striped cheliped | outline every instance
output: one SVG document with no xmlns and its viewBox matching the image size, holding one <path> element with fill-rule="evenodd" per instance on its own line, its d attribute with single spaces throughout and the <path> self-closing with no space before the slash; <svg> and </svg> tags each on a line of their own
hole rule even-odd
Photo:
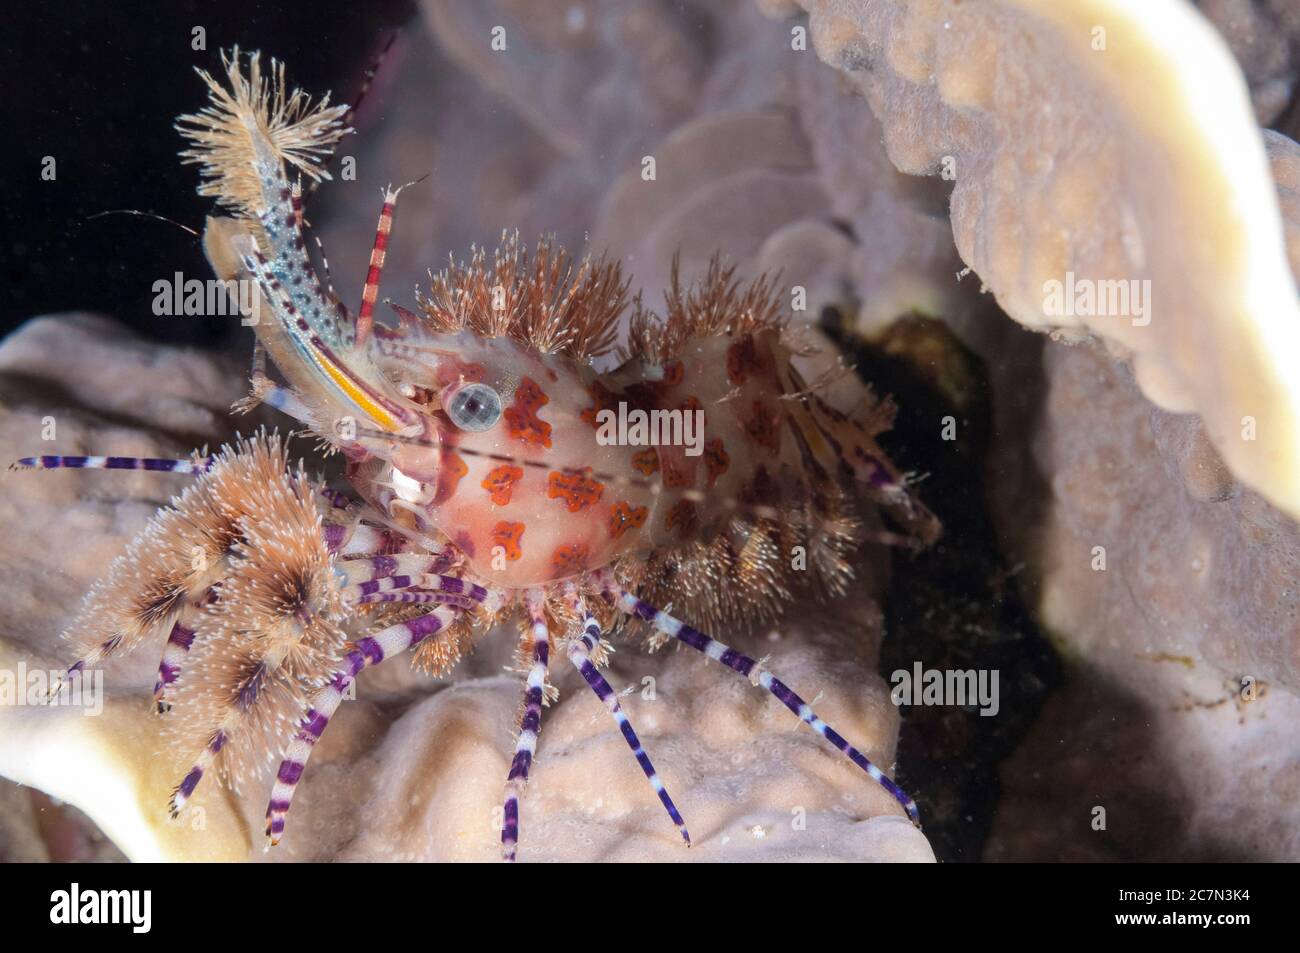
<svg viewBox="0 0 1300 953">
<path fill-rule="evenodd" d="M 377 226 L 360 307 L 355 324 L 355 343 L 359 348 L 367 342 L 373 326 L 373 313 L 378 294 L 396 203 L 402 188 L 394 190 L 389 186 L 384 193 L 384 199 Z"/>
<path fill-rule="evenodd" d="M 570 640 L 568 648 L 569 660 L 610 712 L 634 756 L 685 842 L 690 846 L 690 837 L 685 823 L 640 741 L 628 718 L 622 709 L 615 692 L 593 663 L 591 655 L 601 640 L 600 625 L 592 615 L 586 613 L 583 624 L 583 636 Z"/>
<path fill-rule="evenodd" d="M 620 610 L 653 626 L 656 630 L 685 644 L 749 679 L 772 694 L 797 716 L 842 753 L 893 796 L 916 826 L 920 826 L 919 811 L 913 799 L 866 757 L 819 717 L 804 699 L 752 659 L 714 638 L 693 628 L 650 604 L 619 588 L 606 575 L 606 583 Z"/>
<path fill-rule="evenodd" d="M 427 614 L 386 628 L 372 636 L 360 639 L 346 657 L 344 667 L 335 673 L 329 684 L 318 691 L 300 724 L 298 733 L 289 746 L 279 767 L 266 814 L 266 833 L 272 846 L 278 843 L 284 831 L 286 816 L 313 749 L 359 673 L 365 668 L 405 651 L 450 624 L 460 610 L 449 606 L 440 606 Z"/>
</svg>

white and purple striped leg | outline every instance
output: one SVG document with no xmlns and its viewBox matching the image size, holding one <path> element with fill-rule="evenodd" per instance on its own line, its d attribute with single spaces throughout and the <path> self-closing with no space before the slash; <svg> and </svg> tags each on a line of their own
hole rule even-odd
<svg viewBox="0 0 1300 953">
<path fill-rule="evenodd" d="M 439 606 L 427 614 L 387 628 L 374 635 L 357 640 L 354 649 L 347 654 L 344 667 L 334 675 L 330 683 L 316 693 L 308 710 L 300 723 L 298 734 L 289 746 L 279 768 L 266 815 L 266 832 L 271 846 L 277 844 L 283 835 L 285 820 L 298 784 L 315 745 L 345 697 L 349 687 L 364 668 L 405 651 L 446 626 L 455 618 L 459 610 L 448 606 Z"/>
<path fill-rule="evenodd" d="M 618 701 L 617 695 L 592 661 L 590 654 L 601 641 L 601 629 L 596 619 L 588 613 L 584 619 L 582 637 L 569 640 L 568 658 L 612 715 L 621 733 L 651 785 L 688 847 L 691 842 L 686 825 Z"/>
<path fill-rule="evenodd" d="M 534 602 L 529 607 L 532 618 L 531 630 L 528 637 L 533 645 L 532 662 L 526 684 L 523 715 L 519 734 L 505 788 L 503 818 L 501 837 L 503 861 L 515 862 L 519 828 L 519 801 L 527 780 L 537 745 L 549 660 L 550 634 L 539 603 Z"/>
<path fill-rule="evenodd" d="M 200 457 L 196 456 L 188 459 L 174 459 L 102 456 L 69 456 L 45 455 L 21 458 L 9 466 L 9 470 L 34 469 L 94 469 L 137 470 L 191 474 L 205 473 L 215 462 L 215 456 Z"/>
<path fill-rule="evenodd" d="M 345 600 L 357 604 L 397 601 L 419 601 L 414 599 L 404 600 L 399 596 L 410 590 L 418 590 L 427 594 L 439 593 L 477 603 L 485 602 L 489 592 L 483 587 L 456 577 L 432 573 L 419 573 L 381 577 L 357 583 L 343 588 L 342 593 Z"/>
<path fill-rule="evenodd" d="M 184 806 L 193 794 L 202 779 L 226 743 L 227 737 L 224 730 L 218 729 L 210 738 L 208 744 L 180 783 L 173 789 L 169 802 L 169 814 L 174 819 L 178 817 Z"/>
<path fill-rule="evenodd" d="M 166 697 L 168 689 L 179 677 L 182 665 L 187 657 L 195 635 L 195 629 L 188 624 L 193 621 L 190 609 L 185 609 L 173 624 L 161 659 L 153 693 L 156 710 L 160 715 L 171 709 L 171 704 Z"/>
<path fill-rule="evenodd" d="M 354 501 L 345 492 L 333 489 L 324 485 L 318 486 L 318 493 L 333 509 L 346 510 L 350 508 Z"/>
<path fill-rule="evenodd" d="M 920 826 L 918 809 L 913 799 L 866 757 L 823 721 L 801 697 L 755 661 L 708 635 L 701 632 L 608 582 L 608 590 L 614 596 L 618 609 L 653 626 L 659 631 L 687 645 L 749 679 L 772 694 L 803 721 L 840 751 L 894 797 L 916 826 Z"/>
<path fill-rule="evenodd" d="M 445 592 L 434 592 L 415 590 L 405 590 L 398 592 L 386 593 L 370 596 L 357 600 L 356 605 L 392 604 L 412 605 L 431 604 L 446 604 L 469 610 L 481 604 L 470 598 Z"/>
</svg>

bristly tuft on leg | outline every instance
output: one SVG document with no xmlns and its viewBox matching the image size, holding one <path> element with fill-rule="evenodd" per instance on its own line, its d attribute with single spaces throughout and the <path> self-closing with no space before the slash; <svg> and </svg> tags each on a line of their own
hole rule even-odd
<svg viewBox="0 0 1300 953">
<path fill-rule="evenodd" d="M 204 473 L 167 507 L 160 511 L 92 589 L 79 616 L 65 634 L 78 659 L 70 671 L 92 666 L 111 655 L 129 653 L 154 635 L 160 636 L 182 617 L 187 632 L 205 615 L 199 608 L 213 602 L 231 570 L 231 562 L 248 536 L 246 524 L 256 524 L 271 504 L 274 488 L 288 481 L 286 451 L 279 435 L 261 433 L 222 448 L 220 453 L 208 458 Z M 184 649 L 165 658 L 159 676 L 164 692 L 176 681 L 186 659 L 190 632 Z"/>
<path fill-rule="evenodd" d="M 330 106 L 328 94 L 313 106 L 310 97 L 299 89 L 287 92 L 283 65 L 272 58 L 269 76 L 263 77 L 259 52 L 248 55 L 247 77 L 241 68 L 239 48 L 235 47 L 230 54 L 221 54 L 229 89 L 201 68 L 197 71 L 208 87 L 211 103 L 199 112 L 178 117 L 176 128 L 193 145 L 181 153 L 183 162 L 199 164 L 204 181 L 198 192 L 213 197 L 226 207 L 254 218 L 269 205 L 262 191 L 267 176 L 259 173 L 259 166 L 291 166 L 313 181 L 331 178 L 322 166 L 341 137 L 353 131 L 343 121 L 347 105 Z"/>
<path fill-rule="evenodd" d="M 337 670 L 344 656 L 345 636 L 340 626 L 346 612 L 340 593 L 344 580 L 336 573 L 322 527 L 320 494 L 303 472 L 281 469 L 253 485 L 241 485 L 240 537 L 233 545 L 219 597 L 202 612 L 192 654 L 176 683 L 170 728 L 177 746 L 193 751 L 194 739 L 221 738 L 221 746 L 207 745 L 193 767 L 201 773 L 223 753 L 220 764 L 233 784 L 253 776 L 271 757 L 307 707 L 309 697 Z"/>
</svg>

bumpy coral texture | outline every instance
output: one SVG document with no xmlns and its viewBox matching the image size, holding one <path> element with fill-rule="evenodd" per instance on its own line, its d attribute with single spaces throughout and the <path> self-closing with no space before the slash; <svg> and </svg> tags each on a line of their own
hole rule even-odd
<svg viewBox="0 0 1300 953">
<path fill-rule="evenodd" d="M 1132 363 L 1144 395 L 1168 410 L 1201 414 L 1208 436 L 1237 476 L 1294 516 L 1300 512 L 1300 387 L 1285 356 L 1299 347 L 1300 304 L 1287 268 L 1281 220 L 1246 81 L 1213 26 L 1182 0 L 1127 4 L 1109 0 L 902 3 L 895 0 L 804 0 L 817 55 L 843 72 L 883 122 L 885 147 L 898 169 L 918 175 L 944 174 L 952 181 L 951 216 L 956 247 L 1010 316 L 1029 327 L 1062 329 L 1074 339 L 1095 336 Z M 1147 282 L 1145 307 L 1065 308 L 1048 297 L 1046 283 L 1070 281 L 1070 275 L 1089 281 Z M 1262 429 L 1258 440 L 1241 439 L 1242 417 L 1253 417 Z"/>
</svg>

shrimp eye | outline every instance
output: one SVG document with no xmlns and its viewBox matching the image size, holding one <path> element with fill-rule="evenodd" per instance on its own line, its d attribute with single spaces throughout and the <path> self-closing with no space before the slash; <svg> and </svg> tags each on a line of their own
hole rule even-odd
<svg viewBox="0 0 1300 953">
<path fill-rule="evenodd" d="M 461 385 L 454 385 L 445 392 L 442 402 L 444 411 L 455 426 L 462 430 L 472 432 L 484 432 L 495 426 L 502 414 L 502 402 L 498 393 L 490 386 L 480 383 L 468 383 Z"/>
</svg>

